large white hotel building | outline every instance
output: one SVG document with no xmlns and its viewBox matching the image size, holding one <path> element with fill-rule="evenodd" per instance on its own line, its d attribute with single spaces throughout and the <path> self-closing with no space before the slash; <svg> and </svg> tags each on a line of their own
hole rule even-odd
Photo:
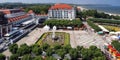
<svg viewBox="0 0 120 60">
<path fill-rule="evenodd" d="M 50 7 L 48 13 L 49 20 L 50 19 L 64 19 L 71 20 L 75 19 L 76 15 L 76 13 L 75 8 L 67 4 L 55 4 L 55 5 Z"/>
</svg>

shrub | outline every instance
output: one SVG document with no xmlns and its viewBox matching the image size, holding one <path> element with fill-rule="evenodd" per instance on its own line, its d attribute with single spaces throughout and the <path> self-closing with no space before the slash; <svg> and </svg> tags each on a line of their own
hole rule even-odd
<svg viewBox="0 0 120 60">
<path fill-rule="evenodd" d="M 99 31 L 101 31 L 101 29 L 91 21 L 89 20 L 87 20 L 87 22 L 94 30 L 98 32 Z"/>
</svg>

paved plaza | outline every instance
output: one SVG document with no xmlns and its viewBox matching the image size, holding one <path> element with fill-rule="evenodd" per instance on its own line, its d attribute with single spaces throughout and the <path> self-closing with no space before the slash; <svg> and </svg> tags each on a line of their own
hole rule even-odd
<svg viewBox="0 0 120 60">
<path fill-rule="evenodd" d="M 87 48 L 92 45 L 97 46 L 99 48 L 104 49 L 102 48 L 104 45 L 104 43 L 109 43 L 107 41 L 103 39 L 103 36 L 101 36 L 96 33 L 82 30 L 74 31 L 67 31 L 57 30 L 57 32 L 66 32 L 70 34 L 70 43 L 73 48 L 77 47 L 78 46 L 82 46 Z"/>
<path fill-rule="evenodd" d="M 77 47 L 78 46 L 83 46 L 87 48 L 92 45 L 94 45 L 103 50 L 104 43 L 107 43 L 107 41 L 103 39 L 103 36 L 98 35 L 98 34 L 88 30 L 89 31 L 85 30 L 74 30 L 76 31 L 72 30 L 58 30 L 55 32 L 65 32 L 70 34 L 70 43 L 73 48 Z M 51 31 L 46 31 L 41 28 L 37 28 L 35 29 L 26 36 L 17 42 L 18 46 L 20 46 L 20 45 L 25 43 L 30 46 L 30 45 L 35 44 L 35 43 L 44 32 L 53 32 L 50 30 Z M 6 55 L 6 56 L 10 56 L 12 54 L 8 51 L 10 50 L 7 50 L 2 53 Z"/>
<path fill-rule="evenodd" d="M 38 39 L 45 31 L 40 28 L 37 28 L 35 29 L 23 38 L 17 42 L 18 46 L 20 46 L 20 45 L 25 43 L 30 46 L 30 45 L 35 44 L 35 43 Z M 10 50 L 8 49 L 2 53 L 5 54 L 3 55 L 9 56 L 12 54 L 8 51 Z"/>
<path fill-rule="evenodd" d="M 25 43 L 29 46 L 33 44 L 35 44 L 35 43 L 39 38 L 45 31 L 40 28 L 37 28 L 31 32 L 23 38 L 17 42 L 18 46 L 20 46 L 20 45 Z"/>
</svg>

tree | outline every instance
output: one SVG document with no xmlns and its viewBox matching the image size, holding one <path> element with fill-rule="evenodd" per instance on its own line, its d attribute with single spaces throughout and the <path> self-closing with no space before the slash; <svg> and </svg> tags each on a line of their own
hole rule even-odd
<svg viewBox="0 0 120 60">
<path fill-rule="evenodd" d="M 83 46 L 77 46 L 77 50 L 79 51 L 83 49 Z"/>
<path fill-rule="evenodd" d="M 63 60 L 70 60 L 68 58 L 64 58 Z"/>
<path fill-rule="evenodd" d="M 94 51 L 93 55 L 94 57 L 98 57 L 103 56 L 103 53 L 101 51 L 97 50 L 95 51 Z"/>
<path fill-rule="evenodd" d="M 101 29 L 95 24 L 91 21 L 89 20 L 87 20 L 87 22 L 94 30 L 98 32 L 99 31 L 101 31 Z"/>
<path fill-rule="evenodd" d="M 49 56 L 45 59 L 48 60 L 58 60 L 53 57 L 51 56 Z"/>
<path fill-rule="evenodd" d="M 40 55 L 42 53 L 42 49 L 39 47 L 36 46 L 32 48 L 32 52 L 36 54 L 36 55 Z"/>
<path fill-rule="evenodd" d="M 78 51 L 75 49 L 71 49 L 70 48 L 69 53 L 73 60 L 76 60 L 78 56 Z"/>
<path fill-rule="evenodd" d="M 120 24 L 120 21 L 118 20 L 105 19 L 97 18 L 89 18 L 91 19 L 87 19 L 89 20 L 96 23 L 100 23 L 113 24 Z"/>
<path fill-rule="evenodd" d="M 28 12 L 29 10 L 33 10 L 33 12 L 35 12 L 37 14 L 47 14 L 48 12 L 48 8 L 49 10 L 50 5 L 36 5 L 34 6 L 33 6 L 25 8 L 25 11 Z"/>
<path fill-rule="evenodd" d="M 46 43 L 45 43 L 41 46 L 44 51 L 48 49 L 50 46 Z"/>
<path fill-rule="evenodd" d="M 63 49 L 59 49 L 55 51 L 56 53 L 57 54 L 63 58 L 64 58 L 64 57 L 66 53 L 67 52 Z"/>
<path fill-rule="evenodd" d="M 16 54 L 14 54 L 10 56 L 10 60 L 17 60 L 18 59 L 18 55 Z"/>
<path fill-rule="evenodd" d="M 91 50 L 89 49 L 83 49 L 81 53 L 82 55 L 83 60 L 91 60 L 92 58 L 92 54 L 93 54 Z"/>
<path fill-rule="evenodd" d="M 94 50 L 99 49 L 95 46 L 90 46 L 89 48 L 92 50 Z"/>
<path fill-rule="evenodd" d="M 96 57 L 91 60 L 105 60 L 107 59 L 103 56 L 99 57 Z"/>
<path fill-rule="evenodd" d="M 60 27 L 65 27 L 69 26 L 76 27 L 81 27 L 82 25 L 82 24 L 81 20 L 71 20 L 73 21 L 67 20 L 61 20 L 51 19 L 46 21 L 45 20 L 44 25 L 55 26 L 53 25 Z"/>
<path fill-rule="evenodd" d="M 97 59 L 95 60 L 99 59 L 104 60 L 104 56 L 106 56 L 101 52 L 100 48 L 99 50 L 96 46 L 91 46 L 88 48 L 83 48 L 81 51 L 81 53 L 83 60 L 90 60 Z M 103 57 L 103 59 L 99 58 L 97 57 Z"/>
<path fill-rule="evenodd" d="M 114 40 L 114 42 L 113 40 L 111 44 L 115 47 L 114 48 L 120 52 L 120 47 L 119 49 L 120 45 L 120 42 L 116 40 Z"/>
<path fill-rule="evenodd" d="M 28 44 L 22 44 L 18 50 L 17 49 L 17 54 L 21 56 L 27 54 L 28 54 L 32 51 L 31 50 L 29 46 L 26 45 Z"/>
<path fill-rule="evenodd" d="M 6 57 L 4 56 L 6 55 L 0 54 L 0 60 L 5 60 Z"/>
<path fill-rule="evenodd" d="M 61 45 L 57 44 L 54 46 L 54 50 L 61 49 Z"/>
<path fill-rule="evenodd" d="M 21 60 L 31 60 L 32 59 L 30 55 L 28 54 L 26 55 L 24 55 Z"/>
<path fill-rule="evenodd" d="M 16 53 L 18 49 L 18 45 L 17 44 L 13 44 L 9 46 L 10 53 L 11 51 L 14 55 Z"/>
<path fill-rule="evenodd" d="M 120 16 L 110 16 L 110 15 L 103 12 L 99 12 L 96 10 L 86 10 L 82 11 L 77 11 L 76 14 L 77 12 L 77 17 L 86 19 L 88 17 L 101 18 L 112 19 L 112 18 L 116 19 L 120 19 Z"/>
<path fill-rule="evenodd" d="M 64 48 L 62 49 L 64 49 L 68 54 L 69 50 L 73 49 L 71 47 L 71 45 L 66 45 L 62 47 Z"/>
<path fill-rule="evenodd" d="M 37 56 L 32 60 L 43 60 L 41 56 Z"/>
<path fill-rule="evenodd" d="M 46 52 L 47 56 L 51 56 L 54 52 L 52 48 L 48 48 Z"/>
</svg>

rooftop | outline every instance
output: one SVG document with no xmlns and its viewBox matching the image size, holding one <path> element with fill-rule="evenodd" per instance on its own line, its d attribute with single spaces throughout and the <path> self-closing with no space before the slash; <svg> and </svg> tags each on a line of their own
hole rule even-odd
<svg viewBox="0 0 120 60">
<path fill-rule="evenodd" d="M 0 9 L 0 12 L 2 12 L 6 14 L 11 14 L 10 10 L 11 11 L 21 10 L 23 9 Z"/>
<path fill-rule="evenodd" d="M 49 8 L 52 9 L 72 9 L 72 6 L 71 6 L 67 4 L 56 4 L 53 6 Z"/>
<path fill-rule="evenodd" d="M 32 11 L 34 10 L 29 10 L 28 13 L 29 14 L 35 13 Z"/>
</svg>

